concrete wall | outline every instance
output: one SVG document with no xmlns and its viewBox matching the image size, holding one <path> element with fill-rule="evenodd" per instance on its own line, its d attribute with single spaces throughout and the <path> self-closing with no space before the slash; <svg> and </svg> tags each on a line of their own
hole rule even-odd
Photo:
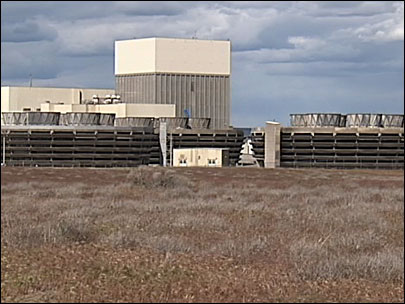
<svg viewBox="0 0 405 304">
<path fill-rule="evenodd" d="M 198 118 L 211 118 L 211 128 L 226 129 L 230 127 L 230 108 L 231 100 L 230 85 L 231 63 L 231 41 L 201 40 L 193 39 L 149 38 L 145 39 L 118 41 L 115 44 L 115 60 L 116 92 L 124 103 L 176 104 L 176 116 L 185 117 L 184 111 L 189 110 L 191 117 Z"/>
<path fill-rule="evenodd" d="M 118 133 L 115 127 L 107 126 L 1 126 L 1 147 L 5 141 L 5 162 L 7 166 L 85 167 L 130 167 L 149 164 L 153 147 L 158 146 L 158 136 L 154 133 L 153 128 L 121 128 Z M 13 145 L 16 141 L 25 147 Z M 1 153 L 1 160 L 3 156 L 3 149 L 0 149 Z M 104 135 L 100 137 L 100 133 Z"/>
<path fill-rule="evenodd" d="M 53 103 L 63 102 L 65 104 L 80 104 L 80 98 L 83 100 L 91 100 L 93 95 L 97 95 L 104 96 L 108 94 L 114 94 L 114 90 L 110 89 L 91 89 L 69 88 L 55 88 L 33 87 L 2 87 L 1 94 L 1 112 L 14 111 L 23 111 L 24 109 L 32 111 L 40 110 L 41 104 L 50 101 Z"/>
<path fill-rule="evenodd" d="M 10 105 L 9 101 L 10 87 L 1 87 L 1 112 L 6 112 L 10 111 L 9 109 Z"/>
<path fill-rule="evenodd" d="M 129 74 L 138 73 L 151 73 L 155 72 L 156 68 L 156 40 L 154 37 L 149 39 L 126 40 L 120 41 L 115 41 L 115 75 Z"/>
<path fill-rule="evenodd" d="M 126 106 L 127 110 L 126 117 L 152 117 L 156 118 L 161 117 L 175 117 L 176 115 L 176 106 L 171 104 L 170 105 L 156 104 L 127 104 Z"/>
<path fill-rule="evenodd" d="M 170 73 L 193 74 L 222 75 L 230 75 L 231 71 L 231 45 L 230 41 L 187 39 L 155 38 L 115 41 L 115 75 L 147 73 Z"/>
<path fill-rule="evenodd" d="M 63 113 L 72 112 L 83 112 L 106 113 L 114 113 L 116 118 L 135 117 L 152 117 L 156 118 L 161 117 L 175 117 L 176 112 L 175 109 L 175 105 L 146 104 L 113 104 L 81 105 L 77 104 L 65 105 L 53 104 L 45 103 L 41 105 L 41 111 L 48 112 L 59 112 Z"/>
<path fill-rule="evenodd" d="M 128 103 L 141 103 L 176 104 L 176 115 L 180 117 L 185 117 L 184 110 L 189 109 L 191 117 L 202 118 L 211 118 L 211 128 L 222 129 L 230 127 L 230 106 L 231 108 L 230 80 L 230 76 L 214 75 L 192 75 L 164 74 L 145 74 L 143 75 L 120 75 L 116 76 L 116 92 L 120 95 L 123 102 Z"/>
<path fill-rule="evenodd" d="M 264 147 L 265 151 L 264 160 L 264 164 L 265 168 L 275 168 L 280 167 L 280 133 L 281 127 L 280 123 L 274 122 L 266 122 L 265 131 L 265 145 Z"/>
<path fill-rule="evenodd" d="M 9 107 L 10 105 L 9 100 L 9 96 L 10 88 L 8 87 L 1 87 L 1 112 L 9 112 Z M 3 119 L 3 115 L 1 115 L 1 123 L 3 126 L 4 122 Z"/>
<path fill-rule="evenodd" d="M 156 72 L 164 73 L 165 72 L 176 73 L 195 74 L 222 75 L 230 75 L 231 71 L 231 45 L 230 41 L 199 40 L 195 39 L 156 39 Z"/>
<path fill-rule="evenodd" d="M 276 123 L 266 122 L 265 132 L 257 132 L 252 137 L 253 149 L 258 160 L 264 159 L 264 166 L 268 168 L 284 167 L 301 168 L 361 168 L 384 169 L 404 169 L 404 128 L 393 127 L 389 128 L 361 127 L 281 127 Z"/>
<path fill-rule="evenodd" d="M 205 148 L 201 148 L 199 149 L 173 149 L 173 166 L 176 167 L 211 167 L 209 166 L 216 167 L 222 167 L 222 157 L 223 149 Z M 216 163 L 209 163 L 209 159 L 210 161 Z"/>
<path fill-rule="evenodd" d="M 97 112 L 97 110 L 96 105 L 78 104 L 61 104 L 43 103 L 45 104 L 41 104 L 41 112 L 58 112 L 62 113 L 75 112 Z"/>
</svg>

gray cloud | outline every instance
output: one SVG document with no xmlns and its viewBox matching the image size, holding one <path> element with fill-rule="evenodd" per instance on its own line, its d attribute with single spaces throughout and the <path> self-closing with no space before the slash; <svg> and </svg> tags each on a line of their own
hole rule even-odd
<svg viewBox="0 0 405 304">
<path fill-rule="evenodd" d="M 372 111 L 403 112 L 404 50 L 404 3 L 399 1 L 351 2 L 288 2 L 236 1 L 224 2 L 202 1 L 193 2 L 105 1 L 101 2 L 37 1 L 1 1 L 2 51 L 1 56 L 2 84 L 26 84 L 30 72 L 34 75 L 34 84 L 46 86 L 114 87 L 113 62 L 114 40 L 148 37 L 170 37 L 189 38 L 193 36 L 204 39 L 231 39 L 233 52 L 232 71 L 232 120 L 234 125 L 245 126 L 262 125 L 265 120 L 275 119 L 287 124 L 289 113 L 317 111 L 332 112 L 367 112 Z"/>
<path fill-rule="evenodd" d="M 48 41 L 56 39 L 57 33 L 55 29 L 47 25 L 31 21 L 26 21 L 21 23 L 9 24 L 2 25 L 1 30 L 1 42 L 20 42 L 41 41 L 43 40 Z"/>
<path fill-rule="evenodd" d="M 57 51 L 57 47 L 51 42 L 38 41 L 40 42 L 3 43 L 1 45 L 1 67 L 2 83 L 5 79 L 9 80 L 26 79 L 30 73 L 36 76 L 34 77 L 45 79 L 51 79 L 57 76 L 61 67 L 58 58 L 54 55 Z"/>
<path fill-rule="evenodd" d="M 171 16 L 178 15 L 186 10 L 187 3 L 174 1 L 170 2 L 164 1 L 115 1 L 114 4 L 114 12 L 119 13 L 124 13 L 125 15 L 138 16 L 156 16 L 154 15 L 163 16 Z"/>
</svg>

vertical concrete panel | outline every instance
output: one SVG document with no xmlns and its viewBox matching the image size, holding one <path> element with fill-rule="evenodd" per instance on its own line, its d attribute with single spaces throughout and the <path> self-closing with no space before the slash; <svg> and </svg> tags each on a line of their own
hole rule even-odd
<svg viewBox="0 0 405 304">
<path fill-rule="evenodd" d="M 145 94 L 143 103 L 148 103 L 149 97 L 149 75 L 145 75 Z"/>
<path fill-rule="evenodd" d="M 216 92 L 216 80 L 214 76 L 211 76 L 211 84 L 212 82 L 211 91 L 211 97 L 210 101 L 211 109 L 211 114 L 210 112 L 211 117 L 213 117 L 215 125 L 215 128 L 217 128 L 217 115 L 215 98 Z"/>
<path fill-rule="evenodd" d="M 182 100 L 181 105 L 178 110 L 179 116 L 182 117 L 183 115 L 183 109 L 186 105 L 186 100 L 187 96 L 186 92 L 187 88 L 187 80 L 185 76 L 186 75 L 182 75 Z"/>
<path fill-rule="evenodd" d="M 224 114 L 224 125 L 228 127 L 229 127 L 230 123 L 230 78 L 228 77 L 224 77 L 224 83 L 225 87 L 224 94 L 224 109 L 225 107 Z"/>
<path fill-rule="evenodd" d="M 186 109 L 190 111 L 188 112 L 192 114 L 190 115 L 194 115 L 194 112 L 192 108 L 191 99 L 191 75 L 186 75 L 186 106 L 183 110 L 183 111 Z"/>
<path fill-rule="evenodd" d="M 200 94 L 201 90 L 201 76 L 197 76 L 199 77 L 196 77 L 195 90 L 195 94 L 196 106 L 198 109 L 198 113 L 199 117 L 203 117 L 202 114 L 201 100 L 200 102 L 201 96 Z"/>
<path fill-rule="evenodd" d="M 147 92 L 146 101 L 147 103 L 151 103 L 152 99 L 151 97 L 152 89 L 152 80 L 151 82 L 152 78 L 151 75 L 147 75 L 147 84 L 148 84 L 147 88 Z"/>
<path fill-rule="evenodd" d="M 162 103 L 165 104 L 167 103 L 166 93 L 167 89 L 166 88 L 166 79 L 165 75 L 163 75 L 162 80 Z"/>
<path fill-rule="evenodd" d="M 132 97 L 133 95 L 132 103 L 136 103 L 139 102 L 138 97 L 137 97 L 141 89 L 140 85 L 141 79 L 140 77 L 135 77 L 134 81 L 130 81 L 132 82 L 131 89 Z"/>
<path fill-rule="evenodd" d="M 122 79 L 122 87 L 120 91 L 119 92 L 116 88 L 116 92 L 120 95 L 122 100 L 125 102 L 132 102 L 132 97 L 131 99 L 129 92 L 130 94 L 129 81 L 129 77 L 125 76 L 123 76 Z"/>
<path fill-rule="evenodd" d="M 210 117 L 212 117 L 214 121 L 214 125 L 216 129 L 217 127 L 217 114 L 215 110 L 215 78 L 214 76 L 210 76 L 211 80 L 210 101 L 209 99 L 210 107 Z"/>
<path fill-rule="evenodd" d="M 137 100 L 137 102 L 143 102 L 140 100 L 142 100 L 144 92 L 144 75 L 143 75 L 139 77 L 139 81 L 140 85 L 139 92 L 138 90 L 139 98 Z"/>
<path fill-rule="evenodd" d="M 212 117 L 213 119 L 215 118 L 212 116 L 211 109 L 212 91 L 212 81 L 211 76 L 208 76 L 207 83 L 208 86 L 206 100 L 205 102 L 207 107 L 207 113 L 208 117 Z M 214 121 L 215 123 L 215 120 Z"/>
<path fill-rule="evenodd" d="M 207 76 L 203 75 L 201 77 L 201 90 L 199 94 L 200 94 L 200 98 L 201 116 L 203 117 L 207 117 L 206 108 L 206 87 L 207 89 L 206 81 L 206 77 Z"/>
<path fill-rule="evenodd" d="M 156 102 L 158 103 L 162 103 L 162 93 L 161 86 L 162 88 L 161 81 L 162 77 L 161 75 L 157 75 L 157 80 L 156 91 L 157 97 Z"/>
<path fill-rule="evenodd" d="M 147 93 L 147 75 L 143 75 L 145 76 L 142 76 L 142 82 L 143 86 L 142 87 L 141 96 L 142 96 L 140 101 L 141 103 L 145 103 L 147 99 L 146 97 Z"/>
<path fill-rule="evenodd" d="M 223 88 L 222 92 L 222 96 L 221 100 L 223 104 L 223 114 L 222 112 L 223 118 L 223 124 L 224 126 L 228 126 L 227 117 L 227 97 L 226 99 L 227 93 L 227 79 L 228 78 L 224 77 L 222 79 L 222 84 Z"/>
<path fill-rule="evenodd" d="M 209 113 L 210 117 L 212 117 L 214 121 L 214 126 L 216 126 L 216 117 L 214 115 L 213 103 L 214 95 L 214 80 L 212 76 L 210 76 L 210 85 L 209 98 L 207 102 L 209 103 Z"/>
<path fill-rule="evenodd" d="M 156 75 L 152 75 L 152 97 L 151 101 L 152 103 L 156 103 Z"/>
<path fill-rule="evenodd" d="M 265 140 L 264 147 L 265 151 L 264 160 L 264 164 L 265 168 L 276 168 L 280 167 L 280 133 L 281 127 L 279 123 L 273 122 L 266 122 L 265 131 Z"/>
</svg>

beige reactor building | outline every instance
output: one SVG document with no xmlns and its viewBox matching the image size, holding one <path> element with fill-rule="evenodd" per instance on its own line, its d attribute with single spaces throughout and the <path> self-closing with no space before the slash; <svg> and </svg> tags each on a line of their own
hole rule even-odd
<svg viewBox="0 0 405 304">
<path fill-rule="evenodd" d="M 123 102 L 127 103 L 176 104 L 176 117 L 211 118 L 210 128 L 215 129 L 225 129 L 230 127 L 230 111 L 231 41 L 187 39 L 159 38 L 146 38 L 144 39 L 124 40 L 115 42 L 115 64 L 116 94 L 120 95 Z"/>
</svg>

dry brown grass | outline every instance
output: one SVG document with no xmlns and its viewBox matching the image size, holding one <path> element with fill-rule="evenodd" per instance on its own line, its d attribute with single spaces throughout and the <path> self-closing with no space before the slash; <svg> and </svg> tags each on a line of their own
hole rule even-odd
<svg viewBox="0 0 405 304">
<path fill-rule="evenodd" d="M 404 212 L 403 171 L 274 170 L 238 168 L 220 169 L 167 169 L 147 168 L 99 170 L 81 169 L 2 168 L 1 225 L 2 267 L 1 300 L 8 302 L 297 302 L 403 302 L 404 260 Z"/>
</svg>

